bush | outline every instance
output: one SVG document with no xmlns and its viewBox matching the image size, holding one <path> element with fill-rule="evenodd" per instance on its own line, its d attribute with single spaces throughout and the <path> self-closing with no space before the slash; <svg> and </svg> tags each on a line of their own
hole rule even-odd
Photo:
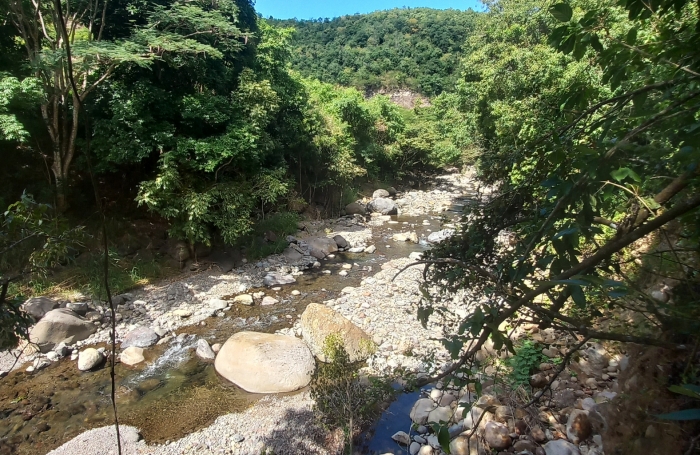
<svg viewBox="0 0 700 455">
<path fill-rule="evenodd" d="M 546 359 L 541 352 L 541 348 L 534 342 L 530 340 L 525 340 L 521 346 L 517 348 L 514 356 L 506 359 L 506 365 L 511 368 L 510 377 L 513 382 L 517 385 L 524 385 L 528 383 L 531 374 L 535 372 L 540 364 Z"/>
<path fill-rule="evenodd" d="M 359 375 L 360 364 L 351 364 L 349 356 L 343 346 L 342 339 L 337 335 L 329 335 L 324 342 L 324 354 L 330 362 L 320 364 L 311 384 L 311 395 L 315 402 L 315 410 L 320 421 L 329 429 L 341 429 L 346 439 L 346 447 L 352 455 L 353 439 L 356 433 L 360 431 L 362 427 L 372 421 L 378 409 L 378 404 L 390 397 L 392 393 L 392 388 L 387 382 L 377 378 L 366 378 Z"/>
</svg>

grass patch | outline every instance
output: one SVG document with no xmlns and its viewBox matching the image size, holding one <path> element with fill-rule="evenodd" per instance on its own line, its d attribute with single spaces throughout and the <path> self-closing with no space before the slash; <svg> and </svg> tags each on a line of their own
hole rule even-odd
<svg viewBox="0 0 700 455">
<path fill-rule="evenodd" d="M 245 249 L 246 257 L 250 260 L 256 260 L 274 254 L 279 254 L 287 247 L 288 243 L 286 237 L 297 232 L 298 228 L 297 223 L 301 220 L 300 216 L 294 213 L 283 212 L 273 214 L 262 220 L 257 221 L 254 225 L 251 233 L 245 236 L 241 241 L 239 246 Z M 269 238 L 271 233 L 275 238 L 274 240 Z"/>
<path fill-rule="evenodd" d="M 51 275 L 45 276 L 36 276 L 28 280 L 14 284 L 10 290 L 11 295 L 27 297 L 42 295 L 49 295 L 68 299 L 79 298 L 79 293 L 88 298 L 106 300 L 106 294 L 103 284 L 103 254 L 86 252 Z M 178 270 L 165 266 L 155 259 L 149 261 L 141 260 L 131 260 L 119 257 L 115 250 L 109 250 L 109 284 L 112 295 L 125 292 L 138 286 L 142 286 L 159 279 L 178 273 Z"/>
</svg>

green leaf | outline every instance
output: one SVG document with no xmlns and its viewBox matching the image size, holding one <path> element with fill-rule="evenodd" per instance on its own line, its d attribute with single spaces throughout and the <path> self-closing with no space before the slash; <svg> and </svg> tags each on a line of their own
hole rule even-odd
<svg viewBox="0 0 700 455">
<path fill-rule="evenodd" d="M 556 19 L 561 22 L 569 22 L 573 15 L 572 9 L 568 4 L 564 3 L 559 3 L 549 8 L 550 14 Z"/>
<path fill-rule="evenodd" d="M 442 448 L 445 453 L 450 454 L 450 437 L 448 428 L 445 426 L 441 426 L 437 436 L 438 436 L 438 441 Z"/>
<path fill-rule="evenodd" d="M 655 417 L 666 420 L 684 421 L 687 420 L 700 420 L 700 409 L 690 409 L 681 411 L 658 415 L 655 415 Z"/>
<path fill-rule="evenodd" d="M 626 36 L 626 40 L 627 44 L 632 46 L 636 43 L 637 37 L 637 28 L 633 28 L 628 31 L 628 32 Z"/>
<path fill-rule="evenodd" d="M 670 391 L 675 393 L 691 397 L 691 398 L 700 399 L 700 387 L 688 384 L 681 386 L 676 385 L 669 387 Z"/>
<path fill-rule="evenodd" d="M 580 308 L 585 308 L 587 303 L 586 298 L 581 286 L 571 286 L 571 296 L 575 304 Z"/>
<path fill-rule="evenodd" d="M 616 181 L 620 182 L 624 180 L 625 178 L 629 177 L 636 182 L 641 182 L 639 175 L 629 168 L 624 167 L 612 172 L 611 171 L 611 175 Z"/>
</svg>

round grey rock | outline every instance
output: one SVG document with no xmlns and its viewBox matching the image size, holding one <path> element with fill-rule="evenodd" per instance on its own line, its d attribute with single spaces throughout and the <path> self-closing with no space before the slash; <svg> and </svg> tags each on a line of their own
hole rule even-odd
<svg viewBox="0 0 700 455">
<path fill-rule="evenodd" d="M 133 330 L 127 334 L 121 344 L 121 348 L 124 349 L 133 346 L 144 348 L 149 347 L 157 343 L 159 339 L 158 335 L 151 327 L 142 326 Z"/>
</svg>

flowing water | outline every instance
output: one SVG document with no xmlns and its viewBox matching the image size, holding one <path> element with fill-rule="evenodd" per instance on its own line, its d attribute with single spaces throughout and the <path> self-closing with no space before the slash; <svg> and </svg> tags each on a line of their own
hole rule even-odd
<svg viewBox="0 0 700 455">
<path fill-rule="evenodd" d="M 212 363 L 200 360 L 194 354 L 193 346 L 198 338 L 203 337 L 211 344 L 225 342 L 232 334 L 242 330 L 271 332 L 291 326 L 308 304 L 338 297 L 341 289 L 347 286 L 358 286 L 362 279 L 377 272 L 381 264 L 391 259 L 408 256 L 411 252 L 425 250 L 426 245 L 391 241 L 391 234 L 414 230 L 421 236 L 442 228 L 438 217 L 418 217 L 394 217 L 393 221 L 373 230 L 373 241 L 378 250 L 372 255 L 343 253 L 323 262 L 323 268 L 333 272 L 327 276 L 320 271 L 308 272 L 297 278 L 297 283 L 285 287 L 277 293 L 268 289 L 260 289 L 280 300 L 281 304 L 265 307 L 236 305 L 222 318 L 208 318 L 206 326 L 189 326 L 177 330 L 179 337 L 168 344 L 158 345 L 145 350 L 146 361 L 133 368 L 117 363 L 116 368 L 118 405 L 121 423 L 137 426 L 148 443 L 160 443 L 176 439 L 209 425 L 220 415 L 243 410 L 255 403 L 261 396 L 248 393 L 217 376 Z M 107 425 L 112 422 L 109 367 L 92 372 L 79 373 L 74 362 L 64 359 L 35 374 L 28 374 L 21 369 L 13 372 L 0 382 L 0 455 L 35 455 L 44 454 L 87 429 Z M 345 278 L 337 274 L 343 263 L 358 263 Z M 393 413 L 395 407 L 414 401 L 410 395 L 404 395 L 388 409 Z M 294 289 L 301 291 L 301 297 L 293 297 L 289 294 Z M 429 225 L 422 225 L 424 219 L 431 220 Z M 408 415 L 403 408 L 395 412 Z M 382 429 L 384 418 L 377 428 Z M 452 210 L 460 211 L 459 205 Z"/>
</svg>

